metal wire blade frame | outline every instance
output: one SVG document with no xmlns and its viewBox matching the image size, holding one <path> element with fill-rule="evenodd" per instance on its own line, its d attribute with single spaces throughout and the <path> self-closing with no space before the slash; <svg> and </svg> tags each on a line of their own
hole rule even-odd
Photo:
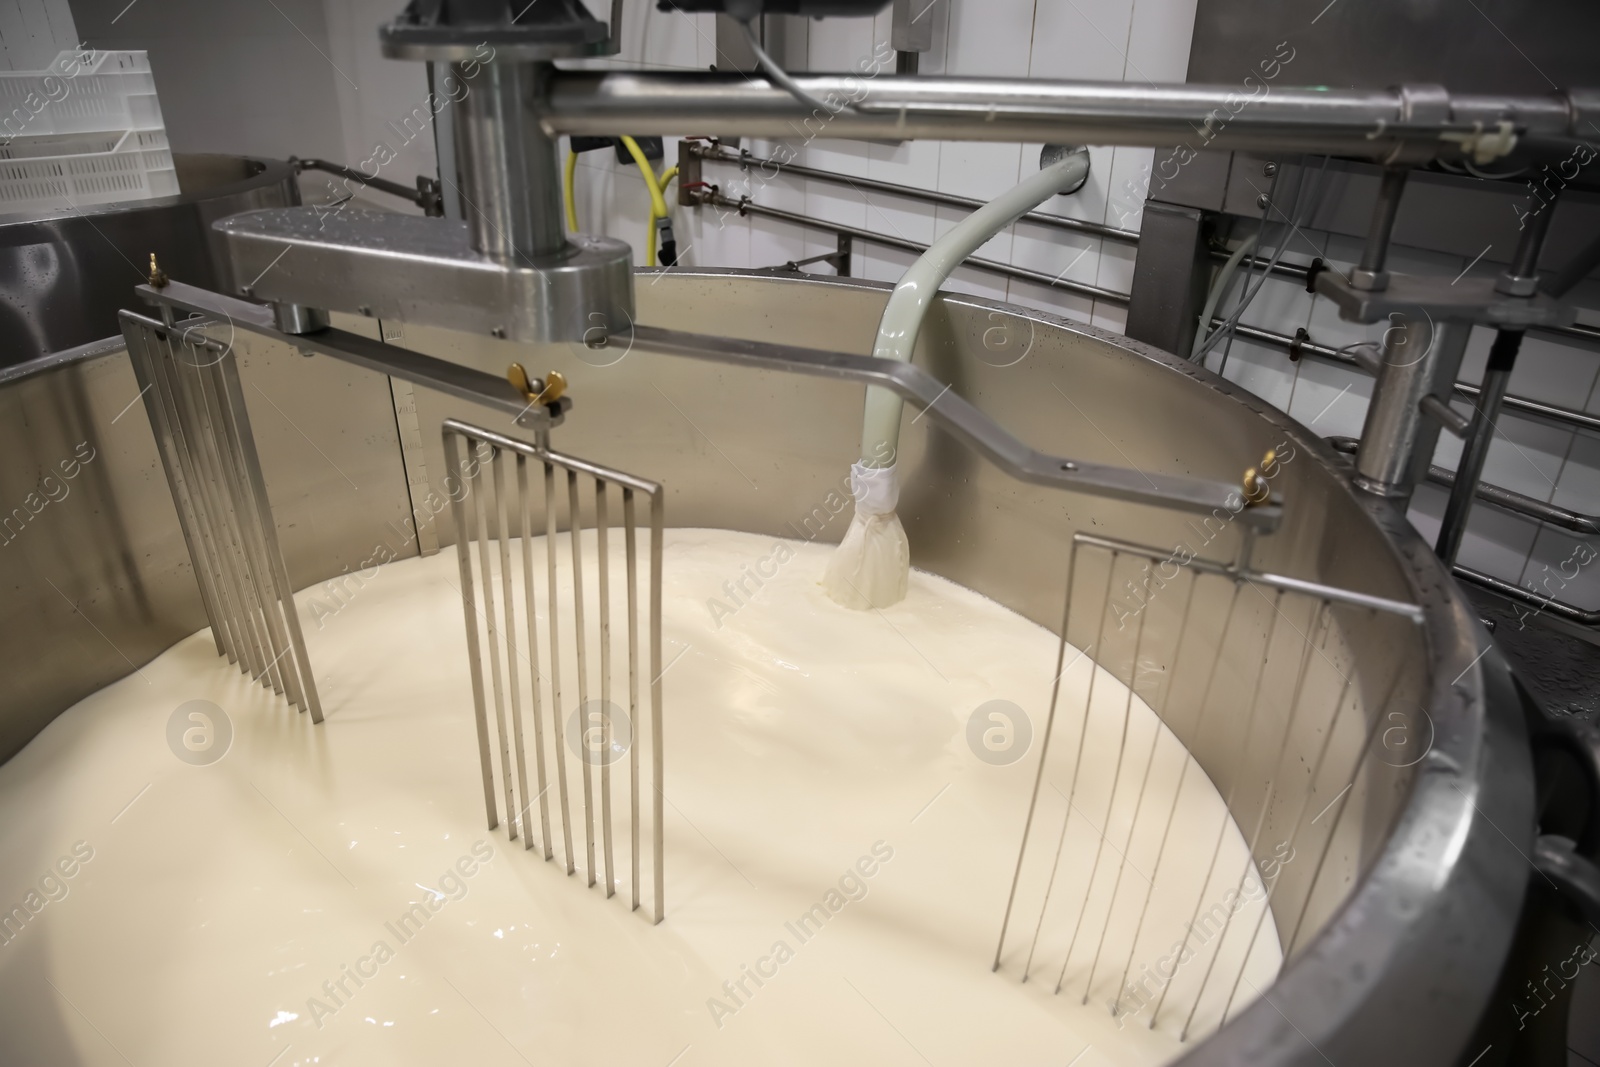
<svg viewBox="0 0 1600 1067">
<path fill-rule="evenodd" d="M 1194 621 L 1191 617 L 1197 586 L 1203 576 L 1232 582 L 1232 594 L 1225 599 L 1226 611 L 1216 654 L 1204 669 L 1205 681 L 1196 710 L 1191 739 L 1198 741 L 1206 727 L 1207 710 L 1212 706 L 1212 689 L 1217 677 L 1217 664 L 1228 645 L 1245 591 L 1251 589 L 1271 607 L 1270 623 L 1261 642 L 1259 666 L 1250 683 L 1250 704 L 1239 734 L 1240 744 L 1248 744 L 1254 735 L 1251 730 L 1262 702 L 1263 681 L 1283 622 L 1293 631 L 1282 643 L 1289 646 L 1298 637 L 1299 648 L 1293 650 L 1299 664 L 1293 672 L 1292 697 L 1274 758 L 1266 764 L 1268 777 L 1256 824 L 1247 839 L 1248 858 L 1237 884 L 1241 893 L 1256 865 L 1256 851 L 1275 793 L 1284 775 L 1284 763 L 1304 700 L 1306 678 L 1316 657 L 1343 679 L 1338 695 L 1321 726 L 1321 735 L 1304 790 L 1288 824 L 1293 827 L 1291 842 L 1299 838 L 1305 828 L 1311 797 L 1323 774 L 1336 724 L 1349 707 L 1353 678 L 1335 665 L 1321 646 L 1326 644 L 1333 625 L 1332 612 L 1336 606 L 1398 617 L 1420 626 L 1423 618 L 1419 606 L 1285 576 L 1250 570 L 1245 555 L 1232 564 L 1195 558 L 1181 568 L 1190 571 L 1188 589 L 1183 598 L 1169 671 L 1175 675 Z M 1119 559 L 1125 557 L 1153 564 L 1172 559 L 1172 550 L 1078 532 L 1073 538 L 1069 555 L 1060 641 L 1047 718 L 1042 735 L 1038 767 L 1029 802 L 992 968 L 998 970 L 1004 955 L 1030 844 L 1037 846 L 1036 823 L 1056 722 L 1063 676 L 1077 660 L 1067 662 L 1066 651 L 1073 620 L 1074 582 L 1082 579 L 1079 552 L 1089 548 L 1108 554 L 1105 596 L 1098 601 L 1099 617 L 1092 627 L 1096 638 L 1090 647 L 1098 649 L 1105 637 L 1105 619 L 1110 605 Z M 1133 641 L 1133 665 L 1125 682 L 1128 691 L 1123 701 L 1121 738 L 1102 828 L 1093 828 L 1101 837 L 1071 935 L 1054 989 L 1060 992 L 1085 915 L 1089 910 L 1104 847 L 1108 844 L 1121 856 L 1112 886 L 1111 899 L 1083 990 L 1082 1002 L 1087 1004 L 1106 944 L 1105 935 L 1116 907 L 1124 869 L 1131 865 L 1128 855 L 1140 826 L 1141 813 L 1145 811 L 1143 796 L 1162 736 L 1159 726 L 1149 746 L 1133 811 L 1133 819 L 1120 846 L 1109 840 L 1112 833 L 1110 816 L 1116 802 L 1125 760 L 1133 758 L 1128 756 L 1128 717 L 1133 697 L 1138 663 L 1146 642 L 1146 610 L 1140 611 Z M 1346 781 L 1346 786 L 1327 807 L 1336 809 L 1331 822 L 1321 831 L 1324 835 L 1307 886 L 1303 892 L 1301 909 L 1285 951 L 1285 960 L 1293 950 L 1332 845 L 1355 784 L 1371 764 L 1372 744 L 1383 712 L 1394 700 L 1401 673 L 1398 666 L 1374 711 L 1356 710 L 1365 716 L 1362 725 L 1365 735 L 1348 770 L 1333 781 Z M 1110 669 L 1091 660 L 1087 695 L 1084 702 L 1069 792 L 1058 841 L 1054 843 L 1037 917 L 1023 967 L 1022 981 L 1027 981 L 1057 882 L 1068 825 L 1075 814 L 1087 822 L 1088 817 L 1077 804 L 1076 795 L 1096 679 L 1100 670 Z M 1170 807 L 1154 816 L 1165 820 L 1160 831 L 1155 866 L 1146 882 L 1131 943 L 1127 946 L 1127 956 L 1111 1011 L 1120 1012 L 1152 895 L 1159 879 L 1183 783 L 1194 757 L 1186 755 Z M 1227 988 L 1227 996 L 1218 1025 L 1225 1021 L 1239 997 L 1241 982 L 1280 882 L 1274 879 L 1266 889 L 1260 911 L 1249 928 L 1249 941 Z M 1187 1038 L 1218 962 L 1232 913 L 1214 940 L 1214 947 L 1199 986 L 1184 1018 L 1181 1038 Z M 1241 776 L 1235 774 L 1227 787 L 1226 805 L 1230 809 L 1218 831 L 1217 846 L 1212 855 L 1212 868 L 1199 888 L 1195 911 L 1196 921 L 1215 868 Z M 1303 632 L 1284 611 L 1285 597 L 1309 604 L 1311 624 Z M 1175 679 L 1169 676 L 1160 704 L 1158 715 L 1164 720 Z M 1172 984 L 1167 981 L 1148 1024 L 1153 1029 Z M 1086 658 L 1087 648 L 1078 658 Z"/>
<path fill-rule="evenodd" d="M 217 651 L 245 673 L 321 723 L 323 715 L 274 522 L 233 351 L 195 329 L 181 329 L 123 310 L 119 321 L 157 444 Z"/>
<path fill-rule="evenodd" d="M 664 917 L 664 766 L 661 633 L 664 488 L 658 483 L 551 450 L 545 437 L 530 443 L 450 418 L 441 428 L 448 470 L 464 484 L 449 496 L 457 527 L 457 548 L 476 728 L 488 826 L 498 827 L 502 793 L 508 834 L 533 849 L 531 810 L 537 802 L 543 859 L 554 860 L 550 789 L 557 791 L 566 872 L 577 873 L 573 807 L 581 808 L 586 883 L 593 887 L 603 863 L 606 897 L 615 893 L 611 756 L 600 759 L 598 806 L 590 758 L 582 755 L 582 803 L 574 803 L 568 784 L 559 620 L 565 608 L 574 620 L 578 708 L 589 708 L 588 635 L 584 592 L 580 479 L 592 480 L 598 569 L 597 595 L 601 702 L 610 702 L 613 639 L 609 488 L 621 490 L 626 602 L 627 708 L 632 737 L 627 753 L 630 824 L 631 908 L 640 908 L 642 893 L 641 749 L 638 526 L 636 496 L 649 499 L 650 550 L 648 605 L 650 679 L 648 689 L 653 922 Z M 547 660 L 540 648 L 531 542 L 536 533 L 528 466 L 543 468 Z M 572 576 L 570 604 L 559 595 L 557 504 L 566 497 Z M 532 794 L 527 769 L 522 695 L 531 690 L 537 794 Z M 515 534 L 520 539 L 524 630 L 519 633 L 510 541 Z M 487 451 L 468 474 L 461 454 L 462 443 Z M 515 508 L 509 506 L 505 465 L 515 461 Z M 546 771 L 546 716 L 553 742 L 554 783 Z M 603 748 L 611 745 L 609 716 L 603 717 Z M 495 541 L 500 578 L 495 582 L 490 541 Z M 500 790 L 496 790 L 493 750 L 498 744 Z M 566 473 L 565 494 L 558 491 L 557 470 Z M 527 685 L 522 685 L 517 660 L 526 665 Z M 549 684 L 549 703 L 541 700 L 541 684 Z M 485 470 L 492 487 L 492 505 L 484 486 Z"/>
</svg>

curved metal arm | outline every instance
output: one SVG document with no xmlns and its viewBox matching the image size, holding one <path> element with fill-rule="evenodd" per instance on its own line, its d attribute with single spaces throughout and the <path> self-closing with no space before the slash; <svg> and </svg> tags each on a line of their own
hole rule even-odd
<svg viewBox="0 0 1600 1067">
<path fill-rule="evenodd" d="M 1253 528 L 1264 531 L 1275 529 L 1282 512 L 1276 501 L 1240 509 L 1241 487 L 1226 483 L 1073 460 L 1040 452 L 1019 440 L 984 413 L 921 368 L 900 361 L 761 342 L 711 336 L 640 325 L 618 337 L 652 352 L 755 368 L 854 381 L 886 388 L 920 407 L 949 432 L 1019 480 L 1123 500 L 1196 512 L 1212 512 L 1223 508 Z"/>
<path fill-rule="evenodd" d="M 892 360 L 638 326 L 621 337 L 648 351 L 742 366 L 854 381 L 887 388 L 926 411 L 934 421 L 1019 480 L 1134 502 L 1204 514 L 1224 510 L 1254 531 L 1270 531 L 1281 521 L 1281 507 L 1276 500 L 1241 508 L 1241 487 L 1227 483 L 1079 461 L 1040 452 L 1023 443 L 984 413 L 920 368 Z M 224 318 L 236 327 L 447 392 L 462 399 L 489 404 L 524 422 L 544 413 L 506 380 L 465 366 L 332 328 L 304 335 L 287 335 L 276 328 L 269 308 L 172 281 L 163 288 L 136 287 L 145 301 Z"/>
<path fill-rule="evenodd" d="M 442 193 L 439 181 L 425 176 L 418 176 L 415 189 L 390 180 L 366 175 L 353 168 L 326 160 L 311 158 L 290 157 L 288 161 L 298 174 L 306 170 L 322 171 L 411 202 L 422 208 L 428 217 L 444 217 Z"/>
</svg>

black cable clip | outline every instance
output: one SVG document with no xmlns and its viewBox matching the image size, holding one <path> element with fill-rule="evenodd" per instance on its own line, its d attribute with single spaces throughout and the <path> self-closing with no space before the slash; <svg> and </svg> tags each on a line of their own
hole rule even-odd
<svg viewBox="0 0 1600 1067">
<path fill-rule="evenodd" d="M 1288 354 L 1291 362 L 1298 362 L 1302 357 L 1303 353 L 1302 346 L 1310 340 L 1310 335 L 1304 327 L 1298 327 L 1288 346 Z"/>
<path fill-rule="evenodd" d="M 1305 284 L 1305 288 L 1308 293 L 1314 293 L 1316 278 L 1323 271 L 1327 269 L 1327 264 L 1319 257 L 1315 257 L 1307 269 Z"/>
</svg>

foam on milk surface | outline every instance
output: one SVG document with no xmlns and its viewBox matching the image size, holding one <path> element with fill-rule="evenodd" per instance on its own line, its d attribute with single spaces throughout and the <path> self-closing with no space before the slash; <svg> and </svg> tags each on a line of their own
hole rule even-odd
<svg viewBox="0 0 1600 1067">
<path fill-rule="evenodd" d="M 577 876 L 485 826 L 454 551 L 382 566 L 336 613 L 314 610 L 317 588 L 298 597 L 327 721 L 320 727 L 238 673 L 201 632 L 59 717 L 0 773 L 0 906 L 30 913 L 0 948 L 0 1058 L 8 1064 L 575 1064 L 1060 1063 L 1157 1064 L 1181 1053 L 1178 1031 L 1208 957 L 1180 966 L 1156 1031 L 1144 1011 L 1120 1028 L 1108 1009 L 1128 943 L 1080 1005 L 1117 855 L 1109 848 L 1061 994 L 1051 994 L 1062 959 L 1042 942 L 1033 980 L 1020 983 L 1021 954 L 1011 947 L 998 975 L 989 969 L 1036 768 L 1058 648 L 1055 636 L 973 592 L 916 571 L 906 601 L 882 612 L 841 609 L 816 584 L 832 548 L 717 530 L 670 530 L 664 571 L 667 917 L 658 927 L 627 907 L 626 833 L 618 827 L 618 896 L 585 887 L 579 823 Z M 1209 905 L 1234 879 L 1246 848 L 1230 822 L 1216 879 L 1201 887 L 1223 806 L 1207 778 L 1192 766 L 1132 964 L 1136 975 L 1182 937 L 1199 893 Z M 1105 818 L 1123 708 L 1130 708 L 1126 752 L 1144 758 L 1158 725 L 1153 712 L 1102 673 L 1097 684 L 1073 830 L 1064 843 L 1060 892 L 1082 894 L 1100 830 L 1124 849 L 1140 761 L 1127 764 L 1108 826 Z M 167 746 L 166 723 L 177 706 L 198 698 L 225 708 L 235 731 L 230 751 L 207 767 L 182 763 Z M 1035 728 L 1031 752 L 1007 766 L 984 763 L 967 745 L 968 716 L 996 698 L 1020 705 Z M 1088 671 L 1064 675 L 1056 745 L 1075 745 Z M 1277 970 L 1280 949 L 1269 917 L 1252 952 L 1245 977 L 1263 987 Z M 1167 806 L 1181 762 L 1164 734 L 1147 802 Z M 1202 1001 L 1196 1027 L 1214 1025 L 1227 989 Z M 1118 896 L 1144 893 L 1148 866 L 1121 881 Z M 1110 938 L 1131 936 L 1133 909 L 1119 906 Z M 1216 966 L 1231 986 L 1244 938 Z M 759 563 L 762 583 L 726 588 Z M 1261 905 L 1249 904 L 1233 921 L 1253 927 Z"/>
</svg>

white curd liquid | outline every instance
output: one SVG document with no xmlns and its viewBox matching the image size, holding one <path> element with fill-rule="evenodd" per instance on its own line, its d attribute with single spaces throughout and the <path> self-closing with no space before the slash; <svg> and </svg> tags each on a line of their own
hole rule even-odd
<svg viewBox="0 0 1600 1067">
<path fill-rule="evenodd" d="M 760 1065 L 1157 1064 L 1182 1053 L 1178 1036 L 1212 954 L 1222 947 L 1190 1040 L 1216 1026 L 1263 905 L 1254 898 L 1234 912 L 1227 936 L 1191 939 L 1153 1031 L 1152 1003 L 1110 1011 L 1126 963 L 1134 981 L 1182 944 L 1198 903 L 1209 909 L 1248 871 L 1245 843 L 1207 777 L 1191 764 L 1158 866 L 1159 835 L 1186 755 L 1146 705 L 1102 672 L 1097 682 L 1078 783 L 1048 774 L 1030 855 L 1055 853 L 1069 791 L 1075 804 L 1029 982 L 1019 981 L 1039 912 L 1020 903 L 1000 972 L 990 970 L 1037 766 L 1059 645 L 1053 634 L 967 589 L 915 571 L 906 600 L 884 611 L 847 611 L 817 584 L 832 548 L 726 531 L 669 530 L 665 547 L 666 921 L 628 909 L 626 822 L 618 821 L 618 895 L 586 888 L 579 826 L 577 876 L 555 863 L 486 827 L 454 550 L 386 565 L 336 599 L 317 587 L 297 598 L 327 721 L 318 727 L 218 657 L 205 630 L 59 716 L 0 772 L 0 906 L 12 914 L 0 952 L 0 1064 L 153 1067 L 351 1065 Z M 181 762 L 166 740 L 173 710 L 194 699 L 215 702 L 232 723 L 232 747 L 209 766 Z M 1014 702 L 1032 721 L 1031 750 L 1007 766 L 981 761 L 968 745 L 968 717 L 994 699 Z M 1050 765 L 1071 767 L 1090 673 L 1086 659 L 1065 674 Z M 1281 954 L 1270 915 L 1254 941 L 1235 1011 L 1275 974 Z M 1128 841 L 1138 782 L 1161 729 L 1136 839 Z M 1053 992 L 1086 889 L 1090 897 L 1060 994 Z M 757 564 L 768 577 L 732 598 L 723 585 Z M 1105 947 L 1086 1006 L 1082 1001 L 1097 940 Z M 615 601 L 621 605 L 619 535 L 612 556 Z M 1125 755 L 1114 803 L 1110 787 L 1121 745 Z M 1224 847 L 1205 885 L 1220 826 Z"/>
</svg>

